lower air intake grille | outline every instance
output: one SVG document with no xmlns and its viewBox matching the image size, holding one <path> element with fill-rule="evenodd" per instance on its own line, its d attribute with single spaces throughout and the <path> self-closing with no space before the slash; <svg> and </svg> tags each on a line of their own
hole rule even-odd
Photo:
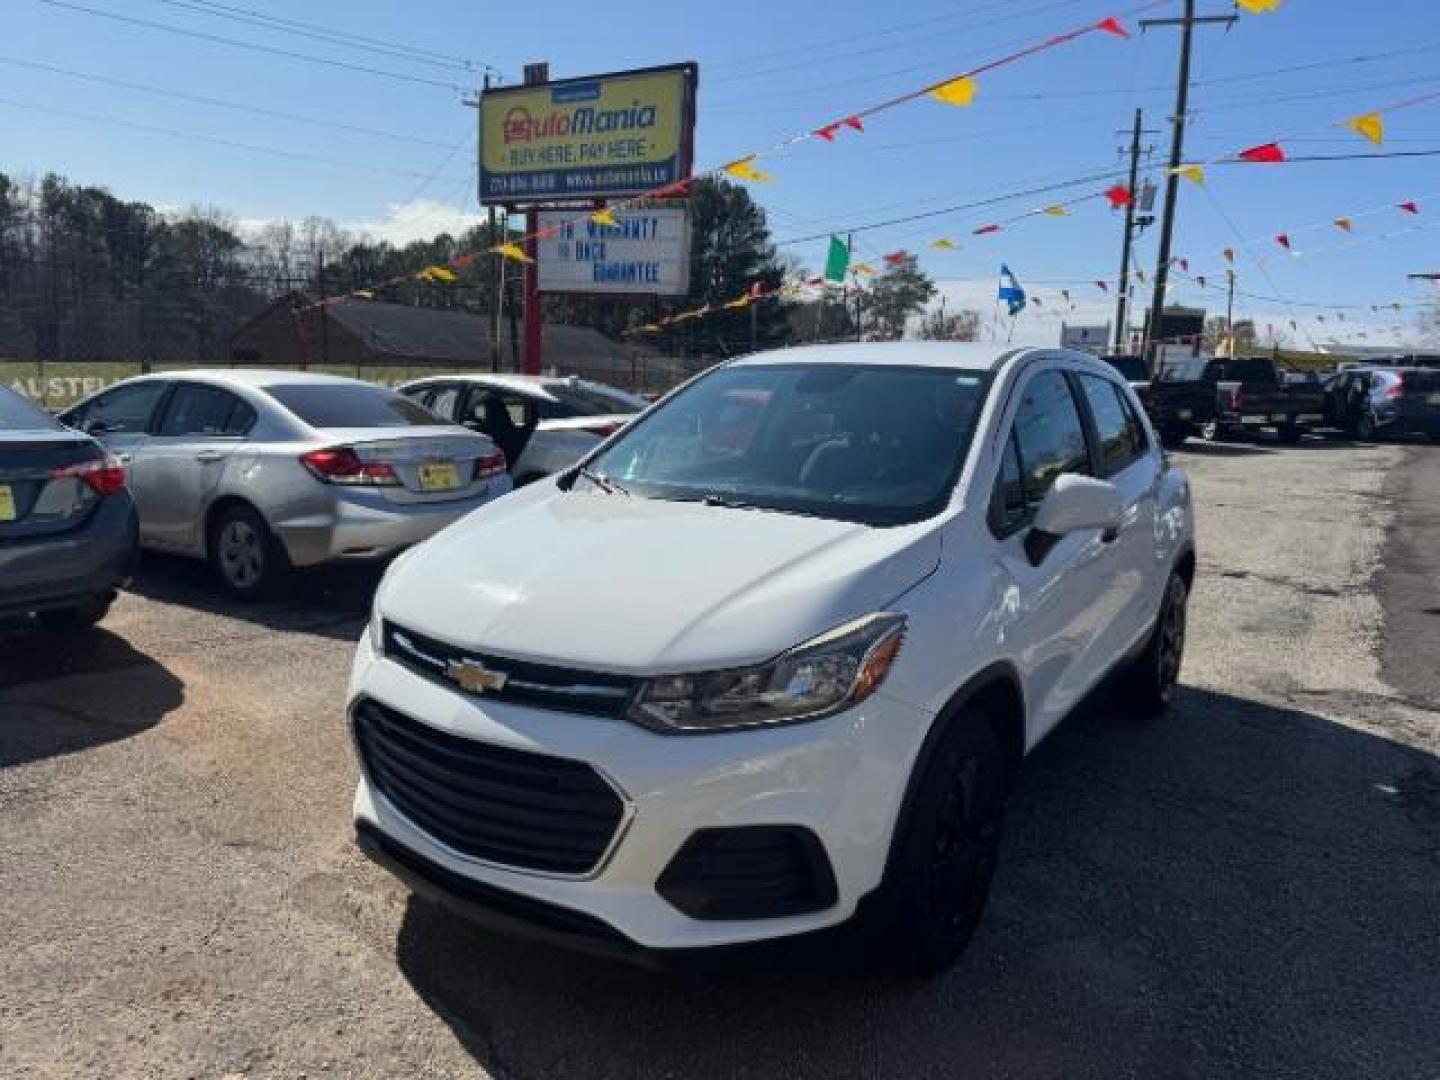
<svg viewBox="0 0 1440 1080">
<path fill-rule="evenodd" d="M 691 835 L 656 882 L 659 894 L 683 913 L 700 920 L 734 920 L 778 917 L 822 910 L 836 903 L 837 887 L 831 866 L 817 837 L 809 829 L 796 826 L 745 826 L 701 829 Z"/>
<path fill-rule="evenodd" d="M 593 869 L 604 855 L 621 823 L 624 806 L 617 792 L 587 764 L 503 747 L 446 733 L 366 698 L 353 706 L 352 717 L 360 754 L 370 780 L 400 813 L 439 842 L 467 856 L 518 868 L 562 874 L 583 874 Z"/>
</svg>

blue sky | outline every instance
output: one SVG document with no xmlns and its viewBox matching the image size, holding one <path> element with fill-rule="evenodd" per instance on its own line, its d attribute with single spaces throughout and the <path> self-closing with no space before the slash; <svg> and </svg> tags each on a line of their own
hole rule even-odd
<svg viewBox="0 0 1440 1080">
<path fill-rule="evenodd" d="M 0 170 L 22 175 L 55 171 L 159 206 L 216 205 L 245 223 L 318 214 L 395 239 L 457 226 L 474 216 L 473 111 L 461 105 L 461 89 L 478 83 L 481 69 L 413 62 L 207 16 L 178 0 L 73 0 L 90 8 L 435 81 L 424 84 L 176 35 L 34 0 L 6 0 L 0 62 Z M 536 0 L 527 3 L 230 0 L 230 4 L 491 66 L 515 81 L 525 60 L 548 59 L 556 77 L 685 60 L 701 64 L 697 165 L 716 164 L 1065 30 L 1139 5 L 1101 0 L 908 0 L 903 4 L 739 0 L 710 5 Z M 922 99 L 873 118 L 864 134 L 804 144 L 767 165 L 775 181 L 754 187 L 780 240 L 904 216 L 1115 168 L 1134 107 L 1144 107 L 1157 163 L 1165 156 L 1178 36 L 1166 29 L 1123 41 L 1098 34 L 984 76 L 975 106 L 961 110 Z M 1372 315 L 1367 305 L 1426 297 L 1405 272 L 1440 269 L 1433 239 L 1440 224 L 1439 157 L 1212 169 L 1205 191 L 1183 184 L 1175 251 L 1209 279 L 1223 278 L 1222 248 L 1236 246 L 1241 291 L 1282 299 L 1239 298 L 1238 312 L 1275 325 L 1299 343 L 1414 323 L 1413 311 Z M 1434 0 L 1285 0 L 1278 12 L 1197 33 L 1188 157 L 1206 159 L 1280 137 L 1293 155 L 1373 150 L 1336 120 L 1440 89 L 1440 5 Z M 1076 321 L 1104 320 L 1110 304 L 1089 281 L 1116 276 L 1120 225 L 1101 203 L 1079 205 L 1069 218 L 1037 217 L 986 239 L 966 235 L 976 225 L 1052 201 L 1038 197 L 858 234 L 863 256 L 914 249 L 951 301 L 989 308 L 1002 260 L 1053 310 L 1070 288 Z M 1388 116 L 1386 150 L 1440 149 L 1439 99 Z M 75 77 L 47 67 L 281 112 L 320 123 L 240 111 Z M 1022 316 L 1016 339 L 1055 340 L 1058 320 L 1031 311 Z M 1172 299 L 1223 308 L 1223 295 L 1181 282 Z M 823 258 L 823 240 L 788 249 L 815 267 Z M 1418 198 L 1422 215 L 1363 212 Z M 1140 267 L 1154 268 L 1154 229 L 1136 247 Z M 1338 216 L 1356 216 L 1354 237 L 1320 225 Z M 1344 322 L 1313 302 L 1362 305 Z M 1297 258 L 1264 238 L 1291 231 Z M 954 253 L 927 249 L 942 234 L 962 243 Z M 1201 10 L 1226 12 L 1226 0 L 1201 1 Z M 1176 14 L 1178 0 L 1147 14 Z"/>
</svg>

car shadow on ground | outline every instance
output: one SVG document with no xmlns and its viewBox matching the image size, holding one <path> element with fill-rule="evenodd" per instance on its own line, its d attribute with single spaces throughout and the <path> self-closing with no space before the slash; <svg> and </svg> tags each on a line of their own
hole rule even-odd
<svg viewBox="0 0 1440 1080">
<path fill-rule="evenodd" d="M 384 570 L 384 564 L 331 565 L 292 573 L 277 597 L 261 601 L 241 601 L 226 593 L 205 562 L 146 551 L 130 591 L 153 601 L 189 608 L 209 614 L 244 620 L 277 631 L 310 633 L 350 641 L 356 640 L 369 614 L 374 594 Z"/>
<path fill-rule="evenodd" d="M 1030 757 L 1010 813 L 1005 852 L 989 910 L 969 951 L 950 974 L 927 982 L 843 972 L 754 971 L 727 975 L 659 975 L 496 938 L 425 901 L 410 899 L 398 937 L 398 963 L 411 984 L 485 1070 L 493 1076 L 1065 1076 L 1431 1076 L 1440 1021 L 1440 938 L 1440 763 L 1430 755 L 1304 712 L 1187 688 L 1169 717 L 1152 725 L 1117 716 L 1101 694 Z"/>
<path fill-rule="evenodd" d="M 153 726 L 183 702 L 183 683 L 170 671 L 111 632 L 100 628 L 63 634 L 38 631 L 0 632 L 0 769 L 67 754 L 133 736 Z M 55 680 L 82 676 L 103 676 L 73 685 L 64 695 L 64 704 L 47 684 Z M 123 692 L 117 694 L 114 680 L 102 677 L 123 671 Z"/>
</svg>

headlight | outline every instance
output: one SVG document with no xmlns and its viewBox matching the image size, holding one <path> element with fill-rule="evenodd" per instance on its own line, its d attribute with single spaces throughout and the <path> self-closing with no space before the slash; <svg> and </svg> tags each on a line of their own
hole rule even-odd
<svg viewBox="0 0 1440 1080">
<path fill-rule="evenodd" d="M 373 605 L 367 629 L 370 645 L 375 655 L 380 656 L 384 654 L 383 622 L 378 603 Z"/>
<path fill-rule="evenodd" d="M 629 720 L 663 733 L 708 732 L 820 719 L 866 699 L 883 682 L 901 646 L 907 617 L 894 613 L 876 613 L 839 627 L 790 650 L 771 661 L 754 667 L 693 674 L 657 677 L 645 683 L 629 709 Z"/>
</svg>

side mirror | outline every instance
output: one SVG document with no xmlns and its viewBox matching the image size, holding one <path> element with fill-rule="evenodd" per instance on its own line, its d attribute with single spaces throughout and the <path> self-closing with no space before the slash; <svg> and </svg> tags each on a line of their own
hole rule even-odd
<svg viewBox="0 0 1440 1080">
<path fill-rule="evenodd" d="M 1025 547 L 1033 566 L 1038 566 L 1061 538 L 1071 533 L 1087 529 L 1096 529 L 1111 533 L 1118 528 L 1124 513 L 1123 501 L 1117 488 L 1109 482 L 1075 474 L 1064 474 L 1058 477 L 1037 510 L 1031 532 L 1026 536 Z"/>
</svg>

